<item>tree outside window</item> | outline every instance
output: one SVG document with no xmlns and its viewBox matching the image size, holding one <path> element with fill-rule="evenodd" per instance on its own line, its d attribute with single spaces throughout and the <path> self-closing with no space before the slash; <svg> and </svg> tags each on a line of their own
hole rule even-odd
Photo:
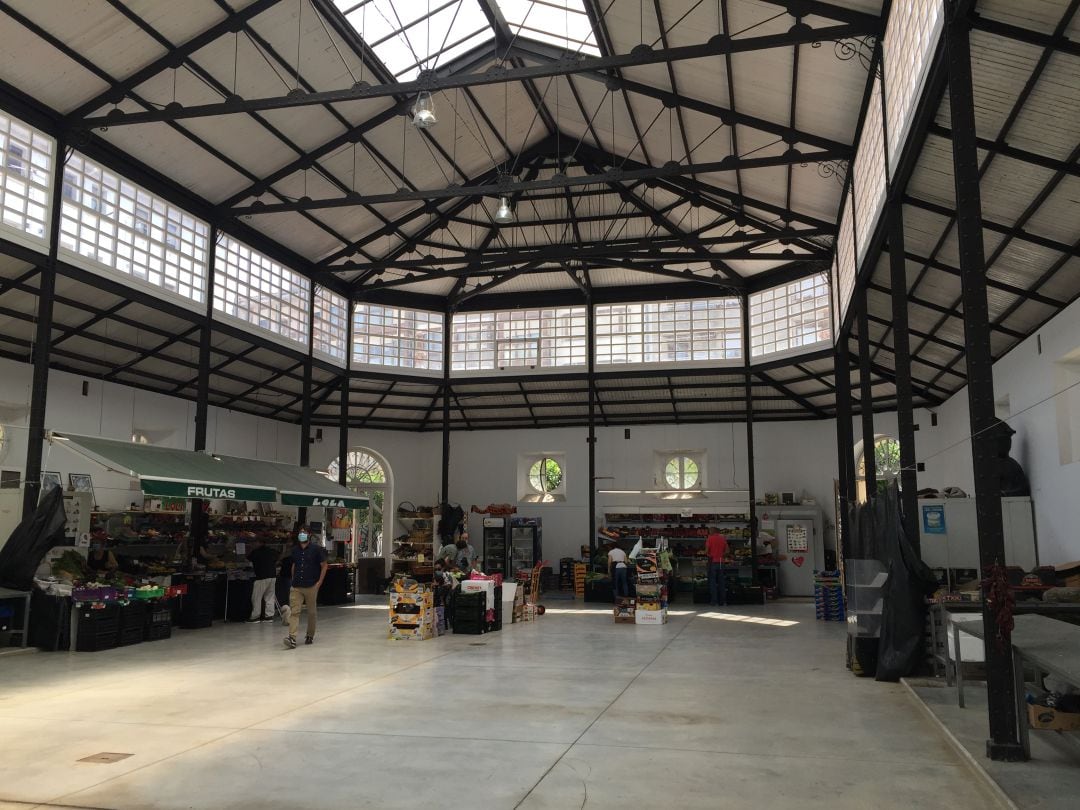
<svg viewBox="0 0 1080 810">
<path fill-rule="evenodd" d="M 874 445 L 875 471 L 875 479 L 879 492 L 883 492 L 899 475 L 901 466 L 900 455 L 900 446 L 897 439 L 886 436 L 876 438 Z M 865 452 L 859 456 L 857 467 L 857 498 L 860 503 L 866 502 L 867 498 L 866 489 L 866 467 Z"/>
<path fill-rule="evenodd" d="M 697 487 L 700 482 L 700 471 L 697 462 L 688 456 L 677 456 L 668 460 L 664 469 L 665 481 L 668 487 L 674 490 L 687 490 Z"/>
<path fill-rule="evenodd" d="M 560 488 L 563 482 L 563 471 L 561 465 L 552 458 L 544 457 L 534 462 L 529 468 L 528 480 L 531 487 L 536 493 L 547 494 L 555 492 Z"/>
</svg>

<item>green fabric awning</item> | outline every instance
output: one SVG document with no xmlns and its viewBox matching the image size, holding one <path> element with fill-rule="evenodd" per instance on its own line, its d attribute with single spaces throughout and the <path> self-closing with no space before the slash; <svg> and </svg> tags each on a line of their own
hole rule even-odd
<svg viewBox="0 0 1080 810">
<path fill-rule="evenodd" d="M 163 497 L 217 499 L 263 502 L 281 501 L 284 505 L 347 508 L 365 508 L 369 502 L 313 470 L 292 465 L 127 442 L 55 432 L 50 437 L 106 468 L 138 479 L 144 495 Z"/>
</svg>

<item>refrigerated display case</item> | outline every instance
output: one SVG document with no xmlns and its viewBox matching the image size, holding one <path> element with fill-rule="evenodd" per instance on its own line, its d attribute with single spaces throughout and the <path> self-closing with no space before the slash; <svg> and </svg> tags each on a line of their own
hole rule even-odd
<svg viewBox="0 0 1080 810">
<path fill-rule="evenodd" d="M 542 560 L 542 526 L 540 518 L 515 517 L 509 519 L 509 543 L 507 549 L 507 563 L 504 576 L 515 578 L 519 570 L 531 570 L 536 564 Z"/>
<path fill-rule="evenodd" d="M 484 571 L 489 574 L 500 573 L 506 576 L 507 566 L 507 548 L 509 519 L 504 517 L 484 517 L 483 522 L 482 547 L 482 557 Z"/>
</svg>

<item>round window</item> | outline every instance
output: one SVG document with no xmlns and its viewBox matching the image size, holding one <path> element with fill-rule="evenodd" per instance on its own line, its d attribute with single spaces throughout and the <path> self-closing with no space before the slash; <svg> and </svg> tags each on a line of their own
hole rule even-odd
<svg viewBox="0 0 1080 810">
<path fill-rule="evenodd" d="M 534 462 L 529 469 L 529 484 L 537 493 L 553 493 L 563 484 L 563 471 L 559 463 L 553 459 L 545 457 Z"/>
<path fill-rule="evenodd" d="M 665 466 L 665 479 L 669 488 L 677 490 L 685 490 L 692 489 L 700 483 L 700 472 L 697 462 L 688 456 L 678 456 L 670 459 Z"/>
</svg>

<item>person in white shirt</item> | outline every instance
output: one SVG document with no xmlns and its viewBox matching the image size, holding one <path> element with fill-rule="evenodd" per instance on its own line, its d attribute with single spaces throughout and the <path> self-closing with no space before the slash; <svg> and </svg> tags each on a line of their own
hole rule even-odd
<svg viewBox="0 0 1080 810">
<path fill-rule="evenodd" d="M 608 552 L 609 572 L 613 580 L 613 591 L 615 599 L 629 596 L 629 572 L 626 552 L 615 546 Z"/>
</svg>

